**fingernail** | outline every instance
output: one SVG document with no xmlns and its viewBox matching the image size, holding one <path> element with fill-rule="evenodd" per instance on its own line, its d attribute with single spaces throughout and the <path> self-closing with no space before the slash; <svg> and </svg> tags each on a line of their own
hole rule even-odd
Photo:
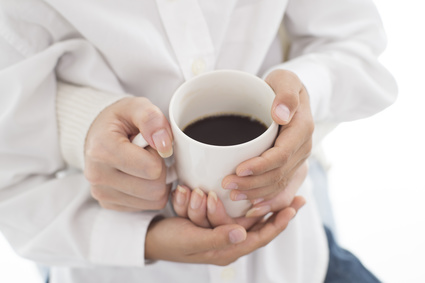
<svg viewBox="0 0 425 283">
<path fill-rule="evenodd" d="M 242 229 L 234 229 L 229 232 L 229 236 L 230 242 L 234 244 L 239 243 L 245 240 L 246 236 L 246 232 Z"/>
<path fill-rule="evenodd" d="M 238 176 L 242 177 L 249 176 L 253 175 L 253 173 L 250 169 L 246 169 L 244 170 L 236 175 L 238 175 Z"/>
<path fill-rule="evenodd" d="M 288 122 L 289 120 L 290 115 L 290 111 L 288 107 L 283 104 L 279 104 L 275 109 L 275 115 L 280 119 L 285 122 Z"/>
<path fill-rule="evenodd" d="M 184 205 L 186 201 L 186 190 L 182 187 L 179 184 L 176 189 L 176 201 L 179 206 Z"/>
<path fill-rule="evenodd" d="M 157 150 L 157 151 L 162 158 L 166 158 L 171 156 L 173 153 L 172 143 L 170 137 L 165 129 L 161 129 L 153 134 L 152 137 L 154 143 Z"/>
<path fill-rule="evenodd" d="M 238 187 L 239 186 L 235 183 L 232 182 L 227 184 L 224 186 L 224 189 L 229 190 L 237 189 Z"/>
<path fill-rule="evenodd" d="M 215 192 L 211 191 L 210 191 L 208 195 L 207 204 L 208 212 L 212 214 L 215 213 L 217 204 L 217 196 Z"/>
<path fill-rule="evenodd" d="M 263 216 L 270 212 L 271 211 L 271 207 L 269 205 L 265 205 L 263 206 L 255 207 L 251 209 L 247 212 L 245 216 L 248 217 L 254 217 Z"/>
<path fill-rule="evenodd" d="M 265 200 L 263 198 L 259 198 L 254 200 L 253 199 L 252 204 L 255 205 Z"/>
<path fill-rule="evenodd" d="M 198 188 L 194 189 L 192 194 L 191 197 L 190 205 L 193 210 L 194 210 L 198 209 L 201 205 L 202 201 L 202 199 L 204 195 L 203 191 Z"/>
</svg>

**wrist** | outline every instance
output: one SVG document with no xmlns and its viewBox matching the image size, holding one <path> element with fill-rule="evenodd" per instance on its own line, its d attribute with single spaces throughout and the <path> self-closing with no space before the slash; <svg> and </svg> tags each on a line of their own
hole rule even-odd
<svg viewBox="0 0 425 283">
<path fill-rule="evenodd" d="M 97 116 L 103 109 L 121 99 L 128 96 L 124 94 L 116 94 L 99 91 L 91 88 L 78 86 L 61 82 L 58 82 L 57 91 L 56 108 L 56 112 L 58 124 L 59 138 L 60 147 L 62 155 L 66 163 L 80 169 L 84 169 L 84 146 L 87 133 L 92 123 Z"/>
</svg>

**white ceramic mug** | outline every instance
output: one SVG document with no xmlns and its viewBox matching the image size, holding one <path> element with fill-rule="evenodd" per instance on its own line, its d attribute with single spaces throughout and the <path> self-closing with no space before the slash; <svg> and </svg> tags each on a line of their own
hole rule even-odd
<svg viewBox="0 0 425 283">
<path fill-rule="evenodd" d="M 232 217 L 243 216 L 251 206 L 251 202 L 247 200 L 234 201 L 229 198 L 230 191 L 223 189 L 221 184 L 224 177 L 230 174 L 234 174 L 237 166 L 244 161 L 259 155 L 272 146 L 277 134 L 278 126 L 271 117 L 271 108 L 275 95 L 270 86 L 261 79 L 253 75 L 239 71 L 227 70 L 219 70 L 203 74 L 186 81 L 176 91 L 171 100 L 169 108 L 169 117 L 174 139 L 173 151 L 175 161 L 174 165 L 180 184 L 186 185 L 192 189 L 199 188 L 205 192 L 214 191 L 223 203 L 228 214 Z M 186 135 L 182 130 L 190 123 L 205 117 L 220 114 L 232 114 L 250 116 L 264 123 L 268 128 L 263 134 L 256 138 L 244 143 L 228 146 L 216 146 L 199 142 Z M 168 171 L 167 183 L 174 180 L 175 175 L 173 170 Z M 139 142 L 143 139 L 139 136 L 133 142 L 142 146 L 147 145 Z"/>
</svg>

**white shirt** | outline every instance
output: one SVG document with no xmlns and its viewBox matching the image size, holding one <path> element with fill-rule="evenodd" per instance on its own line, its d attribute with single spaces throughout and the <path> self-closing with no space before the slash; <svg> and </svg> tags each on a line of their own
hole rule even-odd
<svg viewBox="0 0 425 283">
<path fill-rule="evenodd" d="M 144 239 L 148 224 L 158 212 L 122 213 L 102 209 L 90 195 L 89 186 L 80 169 L 71 174 L 57 174 L 69 164 L 78 169 L 82 168 L 84 139 L 91 122 L 102 109 L 126 95 L 146 96 L 166 114 L 171 95 L 184 80 L 213 69 L 236 69 L 262 76 L 274 68 L 290 69 L 299 76 L 309 92 L 313 114 L 318 127 L 366 117 L 383 109 L 394 101 L 396 88 L 393 79 L 376 59 L 385 46 L 385 39 L 378 14 L 371 1 L 365 0 L 228 0 L 224 1 L 192 0 L 73 0 L 0 0 L 0 229 L 19 254 L 32 260 L 52 266 L 51 282 L 262 282 L 322 282 L 326 272 L 328 252 L 324 235 L 307 180 L 301 189 L 308 202 L 286 230 L 268 245 L 226 267 L 159 262 L 144 264 Z M 279 27 L 283 21 L 291 42 L 288 61 L 283 62 L 284 49 L 279 39 Z"/>
</svg>

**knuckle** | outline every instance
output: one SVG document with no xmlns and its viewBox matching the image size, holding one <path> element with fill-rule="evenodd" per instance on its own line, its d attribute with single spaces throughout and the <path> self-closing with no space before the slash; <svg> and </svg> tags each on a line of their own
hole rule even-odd
<svg viewBox="0 0 425 283">
<path fill-rule="evenodd" d="M 257 167 L 257 173 L 261 173 L 266 172 L 271 161 L 267 156 L 263 156 L 265 157 L 259 157 L 261 158 L 261 162 L 260 162 L 256 165 Z"/>
<path fill-rule="evenodd" d="M 91 189 L 91 196 L 95 199 L 101 202 L 102 201 L 106 200 L 106 196 L 105 192 L 101 188 L 96 186 L 92 186 Z"/>
<path fill-rule="evenodd" d="M 165 186 L 159 187 L 160 186 L 155 186 L 150 192 L 150 194 L 151 200 L 161 202 L 168 199 L 168 191 Z"/>
<path fill-rule="evenodd" d="M 84 175 L 87 180 L 90 184 L 94 186 L 102 184 L 103 178 L 102 179 L 102 174 L 98 170 L 88 167 L 90 168 L 85 167 L 87 168 L 84 171 Z"/>
<path fill-rule="evenodd" d="M 280 151 L 281 160 L 284 160 L 285 161 L 290 159 L 292 155 L 292 152 L 288 150 L 283 149 L 282 147 Z"/>
<path fill-rule="evenodd" d="M 275 184 L 280 185 L 282 181 L 283 178 L 281 174 L 274 174 L 270 177 L 272 178 L 272 182 Z"/>
<path fill-rule="evenodd" d="M 105 157 L 109 155 L 109 152 L 106 147 L 104 143 L 100 140 L 96 138 L 88 140 L 87 140 L 84 153 L 86 161 L 87 160 L 97 162 L 105 160 Z"/>
<path fill-rule="evenodd" d="M 276 183 L 277 185 L 277 191 L 281 191 L 281 190 L 285 189 L 288 184 L 288 179 L 286 178 L 282 178 Z"/>
<path fill-rule="evenodd" d="M 164 164 L 162 159 L 158 156 L 157 158 L 150 158 L 150 161 L 143 164 L 141 169 L 144 173 L 145 177 L 144 178 L 152 181 L 154 180 L 158 180 L 163 175 L 165 168 L 165 164 Z"/>
<path fill-rule="evenodd" d="M 146 124 L 150 123 L 155 120 L 159 119 L 163 116 L 161 110 L 153 104 L 149 103 L 149 105 L 144 107 L 144 111 L 141 111 L 141 115 L 140 119 L 142 123 Z"/>
<path fill-rule="evenodd" d="M 167 204 L 168 200 L 168 198 L 166 197 L 164 197 L 159 200 L 155 202 L 153 209 L 155 209 L 159 210 L 164 209 Z"/>
<path fill-rule="evenodd" d="M 291 71 L 287 71 L 286 76 L 289 76 L 292 80 L 300 83 L 301 85 L 301 81 L 297 74 Z"/>
<path fill-rule="evenodd" d="M 215 237 L 215 239 L 214 237 L 210 244 L 210 250 L 214 251 L 218 250 L 221 245 L 222 247 L 222 245 L 219 239 L 220 239 L 219 237 Z"/>
<path fill-rule="evenodd" d="M 152 180 L 156 180 L 160 178 L 161 177 L 163 172 L 163 168 L 160 160 L 156 160 L 158 161 L 153 161 L 154 164 L 150 164 L 145 168 L 145 172 L 148 179 Z"/>
<path fill-rule="evenodd" d="M 293 153 L 288 149 L 284 147 L 280 146 L 273 148 L 272 156 L 278 156 L 279 160 L 279 164 L 283 165 L 286 161 L 290 159 Z M 272 157 L 269 157 L 269 162 L 272 162 Z"/>
</svg>

